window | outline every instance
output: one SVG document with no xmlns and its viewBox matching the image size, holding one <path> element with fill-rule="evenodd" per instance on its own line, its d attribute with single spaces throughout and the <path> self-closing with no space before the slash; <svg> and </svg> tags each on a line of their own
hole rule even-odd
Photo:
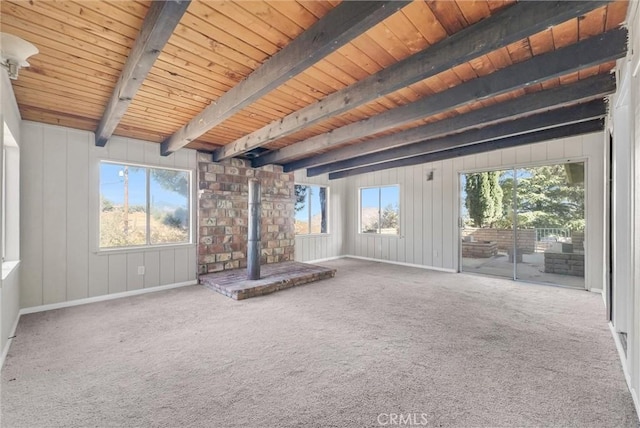
<svg viewBox="0 0 640 428">
<path fill-rule="evenodd" d="M 327 209 L 328 189 L 327 187 L 308 185 L 295 185 L 295 193 L 296 197 L 295 210 L 295 233 L 299 235 L 308 234 L 323 234 L 328 233 Z"/>
<path fill-rule="evenodd" d="M 20 151 L 17 143 L 6 123 L 3 123 L 3 141 L 0 147 L 2 151 L 2 161 L 0 178 L 1 182 L 0 217 L 1 228 L 0 253 L 3 264 L 7 263 L 6 267 L 12 262 L 16 262 L 20 260 L 19 246 L 20 236 L 19 238 L 20 198 L 19 192 L 20 172 Z"/>
<path fill-rule="evenodd" d="M 395 185 L 393 186 L 366 188 L 360 188 L 360 232 L 391 235 L 399 235 L 399 186 Z"/>
<path fill-rule="evenodd" d="M 137 165 L 112 163 L 102 161 L 100 167 L 100 248 L 113 248 L 135 246 L 191 243 L 190 222 L 191 171 L 145 167 Z"/>
</svg>

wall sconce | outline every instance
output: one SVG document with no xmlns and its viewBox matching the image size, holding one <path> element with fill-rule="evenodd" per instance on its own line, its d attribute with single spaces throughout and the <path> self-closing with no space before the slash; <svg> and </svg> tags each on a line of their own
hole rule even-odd
<svg viewBox="0 0 640 428">
<path fill-rule="evenodd" d="M 434 172 L 435 170 L 431 169 L 433 170 L 429 170 L 426 175 L 426 180 L 428 181 L 432 181 L 434 178 Z"/>
<path fill-rule="evenodd" d="M 31 43 L 11 34 L 4 33 L 0 33 L 0 53 L 1 65 L 8 70 L 9 77 L 15 81 L 18 77 L 19 68 L 30 66 L 26 60 L 31 56 L 39 53 L 39 50 Z"/>
</svg>

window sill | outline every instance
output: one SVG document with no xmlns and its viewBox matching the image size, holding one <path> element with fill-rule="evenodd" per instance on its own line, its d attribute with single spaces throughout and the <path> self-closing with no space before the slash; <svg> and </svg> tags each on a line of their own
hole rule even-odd
<svg viewBox="0 0 640 428">
<path fill-rule="evenodd" d="M 186 243 L 182 244 L 176 244 L 154 245 L 143 246 L 133 247 L 127 247 L 108 249 L 99 249 L 93 253 L 99 256 L 110 255 L 118 254 L 139 253 L 150 251 L 156 251 L 176 249 L 185 248 L 194 248 L 196 245 L 193 243 Z"/>
<path fill-rule="evenodd" d="M 2 280 L 4 281 L 14 270 L 18 268 L 20 262 L 19 260 L 17 261 L 6 261 L 2 263 Z"/>
</svg>

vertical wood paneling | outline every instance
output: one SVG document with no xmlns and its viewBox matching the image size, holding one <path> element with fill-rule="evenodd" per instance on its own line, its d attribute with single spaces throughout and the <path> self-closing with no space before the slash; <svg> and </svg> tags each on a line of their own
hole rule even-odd
<svg viewBox="0 0 640 428">
<path fill-rule="evenodd" d="M 476 157 L 472 155 L 473 156 L 469 156 L 463 157 L 464 167 L 465 170 L 471 170 L 476 169 Z"/>
<path fill-rule="evenodd" d="M 455 223 L 457 218 L 456 211 L 456 206 L 454 202 L 457 197 L 455 182 L 452 178 L 453 176 L 453 164 L 452 160 L 446 160 L 442 162 L 442 193 L 443 231 L 444 237 L 442 247 L 442 267 L 454 267 L 454 253 L 458 240 L 455 228 Z"/>
<path fill-rule="evenodd" d="M 460 207 L 458 174 L 462 171 L 494 168 L 501 169 L 534 162 L 552 163 L 566 160 L 568 154 L 572 158 L 588 157 L 590 166 L 594 161 L 598 166 L 594 169 L 590 167 L 588 173 L 588 230 L 594 229 L 587 245 L 591 248 L 589 258 L 591 266 L 587 268 L 592 278 L 601 278 L 602 264 L 599 260 L 602 254 L 603 237 L 601 231 L 603 219 L 602 214 L 593 214 L 602 208 L 594 205 L 594 201 L 601 206 L 604 189 L 602 185 L 603 169 L 602 132 L 585 136 L 539 143 L 524 147 L 507 149 L 422 165 L 366 174 L 346 179 L 347 202 L 346 254 L 376 258 L 454 270 L 458 270 L 459 248 L 459 232 L 457 224 Z M 358 233 L 359 203 L 357 197 L 359 188 L 374 185 L 386 185 L 399 184 L 401 188 L 401 237 L 394 239 L 387 237 L 365 236 Z M 434 180 L 426 182 L 426 173 L 434 169 Z M 601 181 L 594 186 L 591 181 Z M 387 253 L 385 242 L 390 245 Z"/>
<path fill-rule="evenodd" d="M 34 123 L 24 123 L 22 128 L 21 155 L 21 181 L 20 185 L 21 199 L 21 267 L 21 307 L 37 306 L 43 303 L 43 247 L 42 243 L 43 237 L 43 193 L 44 135 L 42 127 Z"/>
<path fill-rule="evenodd" d="M 475 155 L 476 161 L 476 168 L 480 169 L 487 168 L 489 165 L 489 153 L 482 153 Z"/>
<path fill-rule="evenodd" d="M 415 242 L 416 238 L 415 233 L 416 232 L 414 224 L 414 204 L 416 195 L 413 178 L 413 167 L 408 167 L 405 171 L 405 179 L 400 189 L 402 197 L 401 199 L 404 201 L 404 213 L 402 217 L 403 223 L 400 227 L 406 227 L 405 240 L 405 261 L 408 263 L 417 263 L 415 251 Z M 402 205 L 400 209 L 402 210 Z"/>
<path fill-rule="evenodd" d="M 433 182 L 433 178 L 426 182 L 426 175 L 432 173 L 435 178 L 436 173 L 441 175 L 442 171 L 435 171 L 431 164 L 425 166 L 424 173 L 424 185 L 422 195 L 422 228 L 423 232 L 421 241 L 424 249 L 422 264 L 429 266 L 433 264 L 433 244 L 431 239 L 425 239 L 425 237 L 430 237 L 433 233 Z"/>
<path fill-rule="evenodd" d="M 441 174 L 434 174 L 434 176 L 432 192 L 434 204 L 433 217 L 433 232 L 432 247 L 434 251 L 433 254 L 433 266 L 438 267 L 443 267 L 442 262 L 442 242 L 445 231 L 443 229 L 443 211 L 446 210 L 449 217 L 452 213 L 447 208 L 443 206 L 442 188 L 445 177 Z M 438 171 L 442 171 L 442 162 L 437 162 L 434 166 Z M 447 239 L 451 238 L 447 234 Z"/>
<path fill-rule="evenodd" d="M 534 162 L 539 162 L 547 159 L 547 144 L 545 143 L 541 143 L 539 144 L 535 144 L 531 146 L 531 161 Z"/>
<path fill-rule="evenodd" d="M 423 264 L 423 253 L 424 241 L 422 238 L 424 235 L 423 224 L 420 220 L 422 216 L 422 210 L 423 206 L 422 201 L 424 197 L 424 188 L 426 179 L 425 179 L 422 166 L 418 165 L 413 168 L 413 174 L 412 181 L 414 186 L 414 196 L 413 212 L 410 214 L 414 220 L 414 235 L 416 238 L 414 241 L 414 263 L 419 264 Z"/>
<path fill-rule="evenodd" d="M 109 258 L 105 256 L 102 256 L 91 253 L 89 256 L 89 281 L 88 285 L 89 289 L 89 297 L 94 297 L 109 294 Z"/>
<path fill-rule="evenodd" d="M 107 151 L 108 157 L 111 160 L 127 161 L 127 139 L 122 137 L 112 137 L 109 142 L 105 147 Z"/>
<path fill-rule="evenodd" d="M 567 158 L 577 157 L 581 157 L 583 153 L 583 136 L 572 137 L 567 139 L 564 144 L 564 157 Z"/>
<path fill-rule="evenodd" d="M 125 161 L 157 165 L 161 163 L 158 145 L 115 136 L 105 148 L 95 146 L 93 133 L 31 122 L 23 122 L 23 140 L 21 158 L 22 258 L 21 307 L 29 307 L 167 284 L 196 280 L 196 245 L 181 247 L 174 253 L 173 249 L 163 250 L 162 264 L 159 250 L 150 249 L 123 253 L 116 252 L 98 253 L 99 205 L 99 160 Z M 171 158 L 171 166 L 194 169 L 196 162 L 196 153 L 191 150 L 182 150 Z M 138 266 L 145 266 L 145 275 L 138 275 Z"/>
<path fill-rule="evenodd" d="M 525 164 L 530 162 L 531 160 L 531 147 L 527 145 L 528 146 L 517 147 L 516 150 L 516 163 L 519 164 Z"/>
<path fill-rule="evenodd" d="M 140 275 L 138 272 L 138 266 L 144 266 L 144 253 L 128 253 L 127 256 L 127 277 L 126 290 L 128 291 L 140 289 L 144 288 L 144 275 Z"/>
<path fill-rule="evenodd" d="M 145 163 L 145 155 L 144 144 L 136 144 L 131 142 L 127 140 L 127 161 L 134 163 Z"/>
<path fill-rule="evenodd" d="M 195 281 L 197 278 L 197 250 L 194 248 L 192 248 L 187 251 L 188 259 L 187 277 L 186 281 Z"/>
<path fill-rule="evenodd" d="M 86 133 L 69 129 L 67 145 L 67 179 L 66 234 L 67 244 L 66 248 L 67 270 L 67 300 L 71 300 L 89 297 L 89 208 L 87 195 L 89 194 L 89 163 L 88 165 L 90 143 Z"/>
<path fill-rule="evenodd" d="M 166 250 L 160 250 L 160 285 L 165 285 L 175 283 L 174 249 L 168 249 Z"/>
<path fill-rule="evenodd" d="M 127 291 L 127 281 L 128 277 L 127 266 L 127 254 L 113 254 L 108 256 L 109 281 L 108 288 L 109 294 L 117 293 Z"/>
<path fill-rule="evenodd" d="M 344 237 L 343 233 L 344 227 L 344 223 L 347 218 L 342 208 L 343 204 L 344 192 L 343 188 L 345 180 L 329 181 L 326 175 L 317 177 L 310 178 L 306 176 L 304 171 L 297 171 L 294 175 L 294 181 L 298 184 L 303 184 L 325 186 L 329 188 L 328 214 L 329 218 L 329 233 L 325 235 L 296 235 L 295 256 L 295 261 L 310 261 L 328 258 L 337 257 L 343 254 L 343 245 Z"/>
<path fill-rule="evenodd" d="M 67 240 L 66 232 L 67 218 L 67 133 L 64 128 L 54 127 L 46 131 L 45 137 L 43 174 L 44 178 L 43 196 L 44 194 L 42 216 L 44 232 L 42 241 L 43 251 L 43 303 L 47 304 L 65 301 L 67 297 Z"/>
<path fill-rule="evenodd" d="M 160 285 L 160 256 L 159 251 L 148 251 L 144 253 L 144 262 L 145 268 L 144 283 L 144 287 L 147 288 L 156 286 Z"/>
<path fill-rule="evenodd" d="M 553 140 L 545 143 L 547 147 L 547 159 L 559 159 L 564 157 L 564 145 L 562 140 Z M 507 165 L 506 162 L 502 164 Z"/>
<path fill-rule="evenodd" d="M 458 242 L 460 242 L 460 229 L 458 225 L 458 220 L 460 216 L 463 202 L 461 200 L 461 190 L 462 190 L 460 178 L 460 173 L 463 169 L 463 163 L 461 159 L 458 158 L 453 160 L 453 169 L 450 178 L 453 184 L 455 194 L 454 201 L 455 210 L 454 211 L 454 232 L 453 237 L 456 243 L 454 250 L 454 255 L 452 268 L 459 271 L 460 265 L 460 250 Z M 501 156 L 496 156 L 494 153 L 488 158 L 501 160 Z"/>
<path fill-rule="evenodd" d="M 501 150 L 501 153 L 502 165 L 512 165 L 516 164 L 516 149 L 514 148 L 511 148 L 507 149 Z"/>
<path fill-rule="evenodd" d="M 174 282 L 179 283 L 187 281 L 189 276 L 188 273 L 190 268 L 189 263 L 188 249 L 183 247 L 179 248 L 176 248 L 174 252 L 174 263 L 175 275 Z"/>
<path fill-rule="evenodd" d="M 585 251 L 587 259 L 585 264 L 586 284 L 587 288 L 593 288 L 604 289 L 605 262 L 604 258 L 603 243 L 605 239 L 604 231 L 605 223 L 605 179 L 604 156 L 605 151 L 604 136 L 600 134 L 591 134 L 582 137 L 581 144 L 583 151 L 583 155 L 589 157 L 586 166 L 586 212 L 587 226 L 585 236 Z"/>
<path fill-rule="evenodd" d="M 411 234 L 410 225 L 410 220 L 405 216 L 406 206 L 404 204 L 409 195 L 405 186 L 406 180 L 406 174 L 409 168 L 398 168 L 397 171 L 396 181 L 388 184 L 399 184 L 400 186 L 401 197 L 400 210 L 402 223 L 400 224 L 401 232 L 400 237 L 396 241 L 398 248 L 398 256 L 397 261 L 403 262 L 407 262 L 407 252 L 409 251 L 407 237 Z"/>
</svg>

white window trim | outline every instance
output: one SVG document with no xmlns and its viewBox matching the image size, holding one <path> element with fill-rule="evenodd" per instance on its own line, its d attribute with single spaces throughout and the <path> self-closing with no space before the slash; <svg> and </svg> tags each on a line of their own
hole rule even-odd
<svg viewBox="0 0 640 428">
<path fill-rule="evenodd" d="M 174 167 L 151 163 L 140 163 L 123 160 L 113 159 L 105 159 L 101 158 L 97 160 L 97 174 L 96 193 L 98 196 L 95 208 L 96 222 L 95 235 L 94 254 L 103 255 L 134 253 L 156 250 L 163 250 L 186 247 L 191 248 L 195 247 L 197 220 L 194 209 L 197 209 L 196 200 L 194 178 L 194 170 L 187 168 Z M 184 172 L 189 173 L 189 190 L 188 195 L 189 219 L 190 223 L 189 232 L 189 241 L 178 243 L 154 244 L 133 245 L 120 247 L 100 247 L 100 233 L 101 231 L 100 210 L 101 205 L 100 201 L 101 189 L 100 165 L 104 163 L 119 165 L 123 165 L 148 169 L 160 169 Z"/>
<path fill-rule="evenodd" d="M 2 164 L 0 169 L 1 201 L 0 199 L 2 230 L 1 235 L 0 252 L 3 280 L 20 264 L 20 240 L 19 236 L 20 212 L 19 192 L 20 188 L 20 148 L 7 125 L 3 122 L 3 134 L 0 146 Z"/>
<path fill-rule="evenodd" d="M 301 183 L 297 182 L 293 185 L 296 186 L 321 187 L 327 188 L 326 212 L 327 218 L 327 232 L 322 233 L 306 233 L 302 234 L 294 233 L 295 237 L 302 237 L 300 238 L 309 237 L 327 236 L 331 235 L 331 227 L 332 221 L 330 211 L 330 206 L 331 204 L 330 199 L 331 193 L 330 186 L 318 184 Z M 309 231 L 311 228 L 311 206 L 309 209 Z M 294 223 L 295 221 L 295 211 L 294 213 Z"/>
<path fill-rule="evenodd" d="M 402 219 L 401 214 L 402 210 L 401 197 L 402 191 L 400 183 L 396 184 L 377 185 L 369 186 L 363 186 L 358 188 L 358 218 L 357 222 L 358 226 L 358 235 L 389 238 L 400 238 L 402 230 Z M 388 188 L 391 187 L 397 187 L 398 191 L 398 231 L 396 234 L 366 233 L 362 232 L 362 190 L 367 189 L 379 189 Z M 379 216 L 380 216 L 382 209 L 381 205 L 379 208 Z M 379 199 L 379 204 L 381 204 L 381 199 Z"/>
</svg>

